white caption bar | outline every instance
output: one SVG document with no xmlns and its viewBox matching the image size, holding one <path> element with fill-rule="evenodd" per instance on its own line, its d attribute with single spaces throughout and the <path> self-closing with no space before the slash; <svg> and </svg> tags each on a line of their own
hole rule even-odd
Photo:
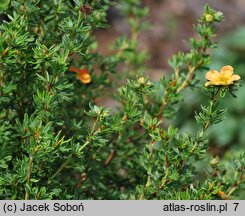
<svg viewBox="0 0 245 216">
<path fill-rule="evenodd" d="M 37 216 L 42 215 L 48 216 L 50 215 L 95 216 L 130 216 L 134 215 L 147 216 L 163 216 L 174 215 L 189 216 L 206 215 L 208 214 L 214 216 L 218 215 L 225 216 L 223 215 L 243 216 L 245 211 L 245 200 L 211 201 L 135 201 L 131 200 L 125 201 L 108 201 L 104 200 L 100 201 L 92 200 L 79 200 L 69 201 L 65 200 L 53 201 L 55 200 L 49 201 L 42 200 L 36 201 L 32 200 L 28 201 L 22 201 L 0 200 L 0 215 L 16 215 L 20 216 L 25 215 L 33 215 Z"/>
</svg>

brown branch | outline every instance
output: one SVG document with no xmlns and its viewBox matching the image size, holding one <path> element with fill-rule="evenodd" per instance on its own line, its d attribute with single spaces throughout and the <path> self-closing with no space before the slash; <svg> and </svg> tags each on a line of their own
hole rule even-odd
<svg viewBox="0 0 245 216">
<path fill-rule="evenodd" d="M 116 150 L 113 150 L 108 157 L 104 163 L 105 168 L 106 167 L 110 164 L 114 157 L 116 153 Z"/>
<path fill-rule="evenodd" d="M 242 182 L 243 180 L 243 170 L 242 170 L 239 178 L 236 183 L 233 184 L 233 185 L 230 189 L 228 193 L 228 196 L 230 196 L 239 186 Z"/>
<path fill-rule="evenodd" d="M 229 200 L 230 199 L 228 195 L 224 192 L 221 190 L 220 189 L 217 193 L 217 194 L 221 199 L 225 200 Z"/>
<path fill-rule="evenodd" d="M 195 66 L 197 67 L 192 67 L 189 69 L 187 78 L 185 80 L 179 88 L 177 88 L 176 92 L 177 94 L 183 90 L 187 87 L 188 87 L 191 82 L 193 79 L 195 74 L 194 73 L 197 69 L 199 66 Z"/>
<path fill-rule="evenodd" d="M 161 105 L 159 110 L 157 114 L 157 116 L 158 120 L 161 116 L 164 109 L 168 103 L 168 99 L 167 95 L 168 93 L 166 89 L 164 95 L 166 95 L 166 96 L 163 101 L 162 105 Z"/>
<path fill-rule="evenodd" d="M 79 181 L 76 187 L 78 190 L 80 188 L 83 183 L 87 178 L 87 174 L 86 173 L 82 173 L 80 176 Z"/>
<path fill-rule="evenodd" d="M 176 90 L 176 94 L 178 94 L 183 90 L 190 85 L 191 81 L 193 80 L 195 76 L 195 71 L 204 63 L 201 61 L 195 66 L 191 66 L 189 65 L 187 78 L 183 81 L 183 82 Z M 160 119 L 162 115 L 162 113 L 167 104 L 168 104 L 169 101 L 168 92 L 166 88 L 165 92 L 165 96 L 157 114 L 157 118 Z M 175 82 L 178 79 L 179 75 L 179 69 L 177 74 L 175 71 Z M 205 50 L 207 49 L 202 49 L 202 52 L 205 53 Z"/>
<path fill-rule="evenodd" d="M 29 185 L 31 176 L 31 172 L 33 167 L 33 156 L 30 156 L 30 160 L 29 165 L 27 176 L 26 184 Z M 29 198 L 29 190 L 26 186 L 25 200 L 28 200 Z"/>
</svg>

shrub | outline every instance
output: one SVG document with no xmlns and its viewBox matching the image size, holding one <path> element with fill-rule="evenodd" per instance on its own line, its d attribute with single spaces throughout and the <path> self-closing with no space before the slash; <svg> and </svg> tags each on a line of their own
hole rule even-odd
<svg viewBox="0 0 245 216">
<path fill-rule="evenodd" d="M 194 28 L 199 37 L 190 39 L 191 50 L 187 53 L 179 52 L 168 61 L 174 72 L 169 77 L 164 75 L 160 81 L 154 83 L 148 79 L 144 72 L 147 53 L 139 49 L 138 39 L 141 32 L 148 26 L 145 20 L 149 10 L 138 0 L 127 0 L 120 3 L 119 10 L 126 17 L 131 30 L 131 35 L 118 38 L 113 47 L 114 53 L 106 57 L 96 51 L 96 41 L 93 34 L 96 29 L 108 27 L 106 21 L 106 12 L 112 3 L 107 0 L 79 1 L 81 0 L 67 1 L 58 0 L 50 1 L 35 1 L 31 0 L 15 1 L 4 0 L 0 4 L 3 20 L 0 29 L 0 92 L 1 96 L 0 131 L 0 167 L 2 174 L 0 178 L 0 199 L 219 199 L 235 198 L 244 184 L 243 176 L 245 162 L 243 153 L 230 161 L 220 160 L 207 154 L 208 142 L 206 132 L 213 125 L 224 119 L 226 107 L 220 108 L 218 103 L 228 92 L 233 95 L 238 85 L 239 76 L 232 76 L 232 66 L 227 66 L 214 76 L 208 72 L 206 76 L 210 83 L 206 87 L 196 79 L 196 73 L 206 73 L 210 62 L 209 49 L 216 48 L 216 43 L 212 40 L 215 34 L 215 24 L 223 19 L 222 13 L 214 10 L 206 5 L 203 14 Z M 182 91 L 190 87 L 202 88 L 209 101 L 196 114 L 195 118 L 200 127 L 196 135 L 182 134 L 172 125 L 166 126 L 165 119 L 173 119 L 182 98 Z M 107 109 L 96 105 L 96 99 L 105 95 L 115 98 L 121 105 L 116 109 Z M 126 84 L 119 88 L 117 93 L 107 94 L 120 85 L 120 81 L 129 78 Z M 205 168 L 200 166 L 203 162 L 207 163 Z"/>
</svg>

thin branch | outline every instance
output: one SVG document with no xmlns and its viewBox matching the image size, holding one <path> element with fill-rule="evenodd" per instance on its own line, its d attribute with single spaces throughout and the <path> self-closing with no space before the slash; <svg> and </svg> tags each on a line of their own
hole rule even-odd
<svg viewBox="0 0 245 216">
<path fill-rule="evenodd" d="M 116 153 L 116 150 L 113 150 L 108 157 L 104 163 L 105 168 L 106 167 L 110 164 L 114 157 Z"/>
<path fill-rule="evenodd" d="M 81 187 L 83 183 L 87 178 L 87 173 L 82 173 L 80 176 L 79 181 L 76 187 L 77 189 L 81 188 Z"/>
<path fill-rule="evenodd" d="M 30 156 L 29 166 L 27 176 L 26 184 L 29 185 L 31 176 L 31 174 L 33 166 L 33 156 Z M 28 187 L 26 187 L 25 200 L 29 200 L 29 191 Z"/>
<path fill-rule="evenodd" d="M 153 140 L 150 145 L 150 153 L 148 162 L 149 164 L 147 172 L 148 178 L 147 176 L 147 181 L 144 188 L 142 193 L 139 197 L 139 200 L 143 200 L 145 195 L 145 193 L 147 189 L 151 184 L 151 178 L 152 166 L 151 161 L 152 163 L 153 157 L 154 147 L 155 141 Z"/>
<path fill-rule="evenodd" d="M 164 186 L 167 180 L 167 179 L 169 172 L 169 162 L 167 152 L 165 155 L 165 175 L 162 179 L 161 184 L 159 188 L 161 190 Z"/>
</svg>

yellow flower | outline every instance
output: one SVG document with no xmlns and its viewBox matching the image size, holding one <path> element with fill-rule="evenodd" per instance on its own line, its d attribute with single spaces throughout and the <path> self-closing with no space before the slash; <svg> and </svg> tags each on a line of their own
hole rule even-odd
<svg viewBox="0 0 245 216">
<path fill-rule="evenodd" d="M 206 79 L 209 81 L 205 83 L 205 85 L 206 87 L 211 85 L 224 86 L 231 85 L 236 81 L 240 80 L 240 76 L 238 75 L 233 75 L 233 67 L 229 65 L 228 65 L 221 68 L 220 72 L 219 72 L 215 70 L 211 70 L 206 73 Z"/>
</svg>

